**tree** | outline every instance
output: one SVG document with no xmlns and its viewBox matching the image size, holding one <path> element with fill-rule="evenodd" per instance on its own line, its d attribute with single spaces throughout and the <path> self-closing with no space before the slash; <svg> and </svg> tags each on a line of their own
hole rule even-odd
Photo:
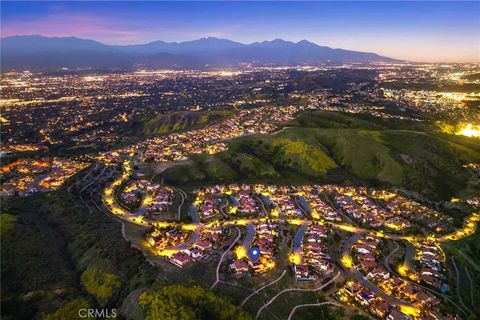
<svg viewBox="0 0 480 320">
<path fill-rule="evenodd" d="M 208 291 L 199 286 L 189 287 L 178 285 L 170 285 L 154 290 L 147 290 L 140 294 L 139 299 L 139 304 L 143 311 L 145 319 L 212 319 L 225 320 L 229 319 L 240 320 L 250 319 L 250 316 L 238 307 Z"/>
</svg>

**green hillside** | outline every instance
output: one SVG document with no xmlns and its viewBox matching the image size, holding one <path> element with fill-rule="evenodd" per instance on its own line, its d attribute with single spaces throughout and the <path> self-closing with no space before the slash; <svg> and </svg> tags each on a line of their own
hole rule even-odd
<svg viewBox="0 0 480 320">
<path fill-rule="evenodd" d="M 397 129 L 401 124 L 410 129 L 415 127 L 424 128 L 428 126 L 405 121 L 396 121 L 389 129 L 387 121 L 379 120 L 371 121 L 354 116 L 328 112 L 311 112 L 301 115 L 287 127 L 275 134 L 268 136 L 252 136 L 236 139 L 230 143 L 229 150 L 212 156 L 195 156 L 192 164 L 177 166 L 163 173 L 167 182 L 179 184 L 223 183 L 237 181 L 264 181 L 268 182 L 285 181 L 298 183 L 321 182 L 330 181 L 334 178 L 358 179 L 379 185 L 396 186 L 419 192 L 437 199 L 448 199 L 453 196 L 464 195 L 479 190 L 479 183 L 463 165 L 472 162 L 480 162 L 480 143 L 474 139 L 443 134 L 431 131 L 427 132 Z"/>
<path fill-rule="evenodd" d="M 199 112 L 187 111 L 189 112 L 178 112 L 166 114 L 161 114 L 143 123 L 143 132 L 145 135 L 158 134 L 163 134 L 175 131 L 182 130 L 193 127 L 205 125 L 232 114 L 230 111 L 221 111 Z"/>
</svg>

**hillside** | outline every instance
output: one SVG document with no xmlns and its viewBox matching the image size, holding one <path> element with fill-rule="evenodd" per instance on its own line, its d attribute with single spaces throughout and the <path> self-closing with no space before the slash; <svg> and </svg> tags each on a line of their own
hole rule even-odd
<svg viewBox="0 0 480 320">
<path fill-rule="evenodd" d="M 421 193 L 435 199 L 449 199 L 453 196 L 471 193 L 479 190 L 480 184 L 462 164 L 480 161 L 480 143 L 473 139 L 437 133 L 432 131 L 415 131 L 411 128 L 427 128 L 429 126 L 400 121 L 390 125 L 382 120 L 365 120 L 358 116 L 353 116 L 337 113 L 315 112 L 307 114 L 302 114 L 288 127 L 273 135 L 244 137 L 231 142 L 228 151 L 211 156 L 193 156 L 193 163 L 175 167 L 164 172 L 166 181 L 177 184 L 201 184 L 211 182 L 255 181 L 274 182 L 282 181 L 295 183 L 356 181 L 370 184 L 401 187 Z M 397 129 L 403 125 L 410 130 Z"/>
<path fill-rule="evenodd" d="M 208 290 L 189 286 L 179 286 L 163 287 L 166 282 L 171 282 L 162 266 L 153 266 L 148 263 L 140 251 L 132 248 L 122 235 L 121 225 L 114 219 L 97 210 L 91 199 L 84 203 L 78 198 L 82 186 L 75 183 L 84 178 L 88 169 L 74 177 L 72 182 L 56 192 L 39 194 L 20 199 L 14 198 L 3 201 L 0 210 L 1 231 L 0 235 L 2 244 L 1 257 L 1 278 L 10 280 L 1 285 L 2 304 L 2 319 L 13 320 L 41 319 L 52 320 L 78 319 L 78 309 L 85 308 L 110 309 L 115 308 L 125 314 L 135 314 L 138 308 L 142 316 L 132 319 L 153 318 L 156 311 L 162 310 L 169 315 L 184 312 L 191 318 L 198 318 L 203 314 L 205 319 L 249 319 L 247 315 L 223 297 L 218 297 Z M 134 306 L 130 306 L 131 297 L 140 290 L 144 290 L 141 301 L 135 299 Z M 164 304 L 158 301 L 153 305 L 148 302 L 158 298 L 167 298 L 168 303 Z M 97 188 L 93 195 L 102 195 Z"/>
<path fill-rule="evenodd" d="M 231 114 L 229 111 L 221 111 L 199 112 L 187 111 L 189 112 L 178 112 L 166 114 L 161 114 L 143 123 L 143 132 L 145 135 L 158 134 L 163 134 L 171 132 L 208 124 Z"/>
</svg>

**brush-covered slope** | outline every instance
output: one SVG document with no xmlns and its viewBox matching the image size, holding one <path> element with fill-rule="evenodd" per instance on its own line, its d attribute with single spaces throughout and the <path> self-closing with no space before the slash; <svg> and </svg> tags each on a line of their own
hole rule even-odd
<svg viewBox="0 0 480 320">
<path fill-rule="evenodd" d="M 153 118 L 148 120 L 143 123 L 143 132 L 145 135 L 156 134 L 163 134 L 175 131 L 182 130 L 194 127 L 201 126 L 208 124 L 227 116 L 232 113 L 228 111 L 194 112 L 190 111 L 186 112 L 178 112 L 167 114 L 162 114 L 158 115 Z"/>
<path fill-rule="evenodd" d="M 427 125 L 401 121 L 390 122 L 382 119 L 362 119 L 363 116 L 356 116 L 327 112 L 311 112 L 301 115 L 287 127 L 278 133 L 267 136 L 252 136 L 236 139 L 230 143 L 229 150 L 215 155 L 194 156 L 192 163 L 174 167 L 165 171 L 163 175 L 167 181 L 177 184 L 232 182 L 236 181 L 295 182 L 301 183 L 349 180 L 356 179 L 375 184 L 401 187 L 422 193 L 434 198 L 448 199 L 453 196 L 472 193 L 479 190 L 479 182 L 463 164 L 480 162 L 480 141 L 473 139 L 442 134 L 431 131 L 415 131 L 411 129 L 426 129 Z M 399 129 L 401 126 L 410 130 Z"/>
</svg>

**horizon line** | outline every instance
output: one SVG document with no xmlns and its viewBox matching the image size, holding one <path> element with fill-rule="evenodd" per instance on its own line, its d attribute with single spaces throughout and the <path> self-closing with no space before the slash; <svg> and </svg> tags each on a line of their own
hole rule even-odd
<svg viewBox="0 0 480 320">
<path fill-rule="evenodd" d="M 68 35 L 60 36 L 52 36 L 40 34 L 18 34 L 16 35 L 0 36 L 0 40 L 16 37 L 28 37 L 37 36 L 49 39 L 58 39 L 73 38 L 81 40 L 94 41 L 103 45 L 124 47 L 125 46 L 146 45 L 161 41 L 168 44 L 178 44 L 206 39 L 210 39 L 223 40 L 237 43 L 243 45 L 250 45 L 258 43 L 275 41 L 277 40 L 297 44 L 301 42 L 307 42 L 316 45 L 316 46 L 329 48 L 335 50 L 346 50 L 374 54 L 392 59 L 401 61 L 405 63 L 426 64 L 480 64 L 480 60 L 476 61 L 464 61 L 462 62 L 458 61 L 454 62 L 440 61 L 434 61 L 430 62 L 426 61 L 416 61 L 400 58 L 393 58 L 371 51 L 364 51 L 357 49 L 349 49 L 337 47 L 331 47 L 327 45 L 322 45 L 304 38 L 296 42 L 292 40 L 288 40 L 281 38 L 276 38 L 269 40 L 262 40 L 249 43 L 245 43 L 227 38 L 223 38 L 212 36 L 206 36 L 189 40 L 185 40 L 167 41 L 159 39 L 141 43 L 117 44 L 108 43 L 91 38 L 85 38 L 73 35 L 67 36 Z"/>
</svg>

